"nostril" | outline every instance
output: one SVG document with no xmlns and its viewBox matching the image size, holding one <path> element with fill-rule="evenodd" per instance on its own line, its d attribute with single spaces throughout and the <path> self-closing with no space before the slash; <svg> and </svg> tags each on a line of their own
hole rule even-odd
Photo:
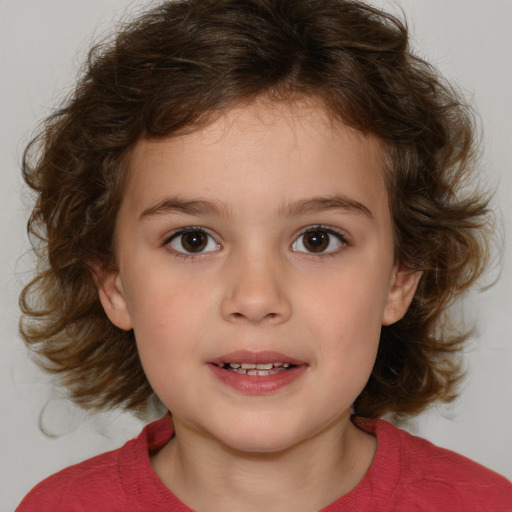
<svg viewBox="0 0 512 512">
<path fill-rule="evenodd" d="M 279 318 L 281 314 L 273 312 L 262 315 L 259 319 L 254 319 L 255 315 L 245 314 L 241 312 L 232 312 L 230 315 L 231 319 L 237 321 L 241 320 L 258 321 L 273 321 Z"/>
<path fill-rule="evenodd" d="M 289 317 L 291 313 L 291 305 L 285 295 L 280 292 L 276 285 L 270 286 L 267 281 L 256 281 L 247 277 L 235 286 L 226 290 L 226 294 L 222 299 L 220 306 L 221 313 L 224 319 L 234 322 L 241 322 L 246 321 L 251 323 L 260 322 L 268 322 L 273 324 L 282 321 L 286 321 Z"/>
</svg>

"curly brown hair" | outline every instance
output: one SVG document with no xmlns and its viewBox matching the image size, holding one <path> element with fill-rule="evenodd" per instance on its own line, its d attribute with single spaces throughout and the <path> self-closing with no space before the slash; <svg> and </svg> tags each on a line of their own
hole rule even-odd
<svg viewBox="0 0 512 512">
<path fill-rule="evenodd" d="M 23 177 L 38 196 L 28 226 L 40 264 L 36 275 L 21 293 L 21 334 L 46 369 L 60 375 L 76 403 L 93 408 L 120 406 L 133 411 L 144 411 L 154 394 L 139 362 L 133 331 L 122 331 L 111 324 L 100 305 L 92 267 L 98 265 L 115 270 L 114 234 L 131 149 L 142 136 L 162 137 L 197 129 L 232 107 L 264 94 L 284 100 L 307 96 L 321 99 L 331 115 L 357 130 L 377 137 L 386 149 L 386 177 L 394 229 L 397 262 L 423 273 L 415 298 L 403 320 L 383 328 L 374 371 L 354 406 L 356 414 L 373 418 L 388 413 L 403 415 L 419 412 L 434 400 L 451 400 L 461 372 L 457 353 L 468 334 L 449 327 L 446 312 L 450 305 L 479 279 L 488 261 L 489 199 L 474 186 L 475 150 L 473 114 L 466 104 L 432 67 L 410 52 L 407 25 L 398 19 L 356 0 L 178 0 L 163 3 L 121 29 L 113 41 L 93 47 L 76 88 L 66 104 L 47 119 L 42 132 L 29 144 L 23 159 Z"/>
</svg>

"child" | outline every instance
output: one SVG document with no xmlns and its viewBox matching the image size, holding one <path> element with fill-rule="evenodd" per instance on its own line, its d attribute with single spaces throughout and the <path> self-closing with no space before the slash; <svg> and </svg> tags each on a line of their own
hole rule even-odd
<svg viewBox="0 0 512 512">
<path fill-rule="evenodd" d="M 118 406 L 143 413 L 157 396 L 169 412 L 123 447 L 57 473 L 37 486 L 20 504 L 19 511 L 121 510 L 224 511 L 450 510 L 512 510 L 512 486 L 504 478 L 462 457 L 401 431 L 378 417 L 415 415 L 436 400 L 451 401 L 460 374 L 454 358 L 467 336 L 448 327 L 446 308 L 477 281 L 487 262 L 488 200 L 470 187 L 474 161 L 473 129 L 468 109 L 432 68 L 408 52 L 406 29 L 398 20 L 364 4 L 349 0 L 182 0 L 166 2 L 123 29 L 112 45 L 92 50 L 89 66 L 68 105 L 47 121 L 45 131 L 27 150 L 23 168 L 26 181 L 38 194 L 28 229 L 38 238 L 39 272 L 22 294 L 22 333 L 45 367 L 61 376 L 77 404 L 98 409 Z"/>
</svg>

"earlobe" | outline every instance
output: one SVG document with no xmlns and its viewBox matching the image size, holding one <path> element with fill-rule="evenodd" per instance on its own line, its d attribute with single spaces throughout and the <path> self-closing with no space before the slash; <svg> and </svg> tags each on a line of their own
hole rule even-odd
<svg viewBox="0 0 512 512">
<path fill-rule="evenodd" d="M 405 314 L 412 301 L 422 274 L 420 271 L 409 270 L 398 265 L 395 269 L 391 280 L 385 307 L 382 319 L 382 325 L 390 325 L 401 319 Z"/>
<path fill-rule="evenodd" d="M 94 268 L 94 279 L 96 283 L 99 297 L 105 312 L 111 322 L 119 328 L 125 330 L 129 330 L 133 327 L 126 300 L 125 293 L 120 275 L 118 271 L 108 271 L 102 268 Z"/>
</svg>

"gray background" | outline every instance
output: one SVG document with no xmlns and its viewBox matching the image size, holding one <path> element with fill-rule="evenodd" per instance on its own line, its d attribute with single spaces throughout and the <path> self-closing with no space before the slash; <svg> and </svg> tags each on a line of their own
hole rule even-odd
<svg viewBox="0 0 512 512">
<path fill-rule="evenodd" d="M 115 448 L 138 432 L 142 423 L 129 416 L 113 412 L 92 417 L 73 407 L 51 384 L 51 380 L 32 365 L 17 332 L 18 316 L 17 297 L 22 283 L 28 279 L 31 260 L 25 229 L 29 201 L 19 175 L 20 156 L 36 124 L 67 91 L 92 39 L 105 33 L 121 15 L 138 10 L 149 2 L 118 0 L 0 0 L 0 171 L 2 176 L 0 210 L 2 240 L 0 247 L 0 331 L 2 335 L 0 346 L 0 511 L 10 511 L 30 488 L 47 475 L 99 452 Z M 379 0 L 373 3 L 396 11 L 402 8 L 408 17 L 416 49 L 462 87 L 480 112 L 484 129 L 484 155 L 482 164 L 490 183 L 497 187 L 496 202 L 501 209 L 506 237 L 502 271 L 498 284 L 486 292 L 471 297 L 467 305 L 467 316 L 477 321 L 478 333 L 468 346 L 466 353 L 468 373 L 460 399 L 450 406 L 432 409 L 409 425 L 409 429 L 437 443 L 466 455 L 512 478 L 512 336 L 509 331 L 512 308 L 511 224 L 512 218 L 512 97 L 510 90 L 512 79 L 512 0 L 402 0 L 395 2 Z M 56 438 L 45 437 L 39 429 L 39 419 Z"/>
</svg>

